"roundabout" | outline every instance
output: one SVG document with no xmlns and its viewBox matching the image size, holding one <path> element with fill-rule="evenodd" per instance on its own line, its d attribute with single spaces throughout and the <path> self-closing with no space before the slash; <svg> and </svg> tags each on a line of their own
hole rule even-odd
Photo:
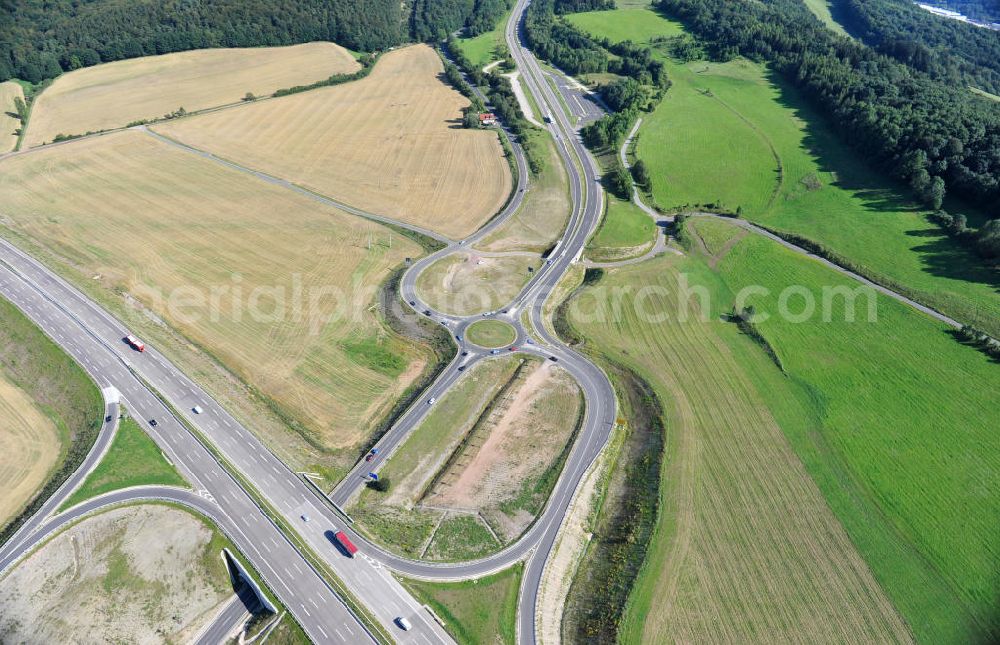
<svg viewBox="0 0 1000 645">
<path fill-rule="evenodd" d="M 486 349 L 498 349 L 512 346 L 517 338 L 517 332 L 513 326 L 501 320 L 486 319 L 473 322 L 466 329 L 466 338 L 468 342 Z"/>
</svg>

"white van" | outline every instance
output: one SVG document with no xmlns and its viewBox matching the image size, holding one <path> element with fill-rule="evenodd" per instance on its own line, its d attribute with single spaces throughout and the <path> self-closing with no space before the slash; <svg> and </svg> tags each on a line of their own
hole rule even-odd
<svg viewBox="0 0 1000 645">
<path fill-rule="evenodd" d="M 200 406 L 197 405 L 192 408 L 192 411 L 196 414 L 202 414 L 203 410 Z"/>
<path fill-rule="evenodd" d="M 394 620 L 400 628 L 405 631 L 408 631 L 412 629 L 412 625 L 408 619 L 404 617 L 398 617 Z"/>
</svg>

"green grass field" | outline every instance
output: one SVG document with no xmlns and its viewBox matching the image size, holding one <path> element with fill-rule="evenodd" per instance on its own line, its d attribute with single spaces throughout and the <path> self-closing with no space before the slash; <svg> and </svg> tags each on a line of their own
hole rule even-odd
<svg viewBox="0 0 1000 645">
<path fill-rule="evenodd" d="M 508 346 L 516 340 L 516 333 L 512 325 L 496 320 L 482 320 L 474 323 L 467 328 L 466 335 L 468 341 L 487 348 L 498 348 Z"/>
<path fill-rule="evenodd" d="M 642 123 L 635 153 L 648 164 L 653 179 L 652 196 L 660 208 L 679 209 L 700 204 L 713 204 L 775 229 L 796 233 L 820 242 L 860 267 L 868 276 L 906 291 L 909 295 L 960 320 L 1000 335 L 1000 273 L 981 267 L 981 260 L 952 241 L 892 184 L 879 179 L 879 175 L 839 142 L 820 116 L 764 66 L 740 59 L 723 64 L 698 61 L 681 65 L 661 54 L 673 84 L 663 101 Z M 585 30 L 614 39 L 625 37 L 647 42 L 650 36 L 678 34 L 683 27 L 647 9 L 572 14 L 566 18 Z"/>
<path fill-rule="evenodd" d="M 495 60 L 494 51 L 498 45 L 503 43 L 504 39 L 503 29 L 509 16 L 509 10 L 498 20 L 496 28 L 472 38 L 460 38 L 456 40 L 459 48 L 474 65 L 480 68 Z"/>
<path fill-rule="evenodd" d="M 517 598 L 524 565 L 518 564 L 499 573 L 476 580 L 453 583 L 437 583 L 409 580 L 405 581 L 406 586 L 423 602 L 429 605 L 445 623 L 446 630 L 462 645 L 476 645 L 489 643 L 511 645 L 516 642 L 516 624 Z"/>
<path fill-rule="evenodd" d="M 651 10 L 648 3 L 643 7 L 620 8 L 614 11 L 600 11 L 568 14 L 565 18 L 585 31 L 605 37 L 614 42 L 629 40 L 638 43 L 645 43 L 655 36 L 675 36 L 684 33 L 683 27 L 678 23 L 664 18 Z"/>
<path fill-rule="evenodd" d="M 128 417 L 121 420 L 115 436 L 105 456 L 77 490 L 63 504 L 62 509 L 69 508 L 83 501 L 114 490 L 134 486 L 155 484 L 189 487 L 172 464 L 167 462 L 159 448 L 143 430 L 136 421 Z"/>
<path fill-rule="evenodd" d="M 589 241 L 586 253 L 588 258 L 599 261 L 620 259 L 641 254 L 655 241 L 655 224 L 649 216 L 633 203 L 607 195 L 607 211 L 601 224 Z"/>
<path fill-rule="evenodd" d="M 995 394 L 1000 386 L 1000 373 L 988 359 L 953 340 L 945 327 L 896 303 L 880 299 L 877 324 L 797 324 L 774 318 L 761 324 L 761 330 L 773 344 L 790 376 L 805 387 L 824 426 L 820 437 L 805 433 L 791 437 L 807 465 L 814 460 L 814 476 L 883 584 L 918 636 L 929 643 L 967 639 L 969 624 L 996 621 L 1000 591 L 996 584 L 1000 563 L 1000 498 L 1000 440 L 996 433 Z M 753 283 L 776 292 L 753 303 L 760 309 L 774 309 L 778 290 L 788 284 L 855 286 L 847 279 L 833 278 L 817 263 L 803 261 L 758 236 L 747 236 L 717 266 L 731 292 Z M 841 499 L 835 493 L 852 492 Z M 841 460 L 831 459 L 828 450 Z"/>
<path fill-rule="evenodd" d="M 990 100 L 1000 102 L 1000 96 L 996 95 L 975 87 L 970 86 L 969 90 L 973 92 L 973 93 Z"/>
<path fill-rule="evenodd" d="M 835 33 L 846 36 L 848 35 L 846 31 L 833 17 L 831 11 L 831 0 L 804 0 L 805 6 L 824 24 Z"/>
<path fill-rule="evenodd" d="M 954 341 L 944 326 L 886 297 L 877 298 L 877 323 L 844 322 L 844 301 L 834 300 L 831 321 L 787 322 L 774 315 L 781 290 L 800 284 L 821 301 L 822 287 L 854 287 L 858 284 L 757 235 L 744 236 L 733 246 L 728 223 L 696 219 L 693 224 L 716 255 L 708 263 L 696 249 L 689 259 L 663 258 L 610 272 L 593 290 L 639 285 L 666 289 L 643 303 L 646 313 L 669 313 L 665 322 L 638 315 L 626 305 L 624 318 L 575 324 L 590 346 L 648 378 L 666 404 L 668 437 L 660 525 L 622 623 L 623 642 L 746 640 L 760 634 L 808 637 L 806 629 L 818 629 L 828 641 L 864 633 L 876 640 L 907 639 L 906 632 L 926 643 L 968 642 L 985 638 L 1000 597 L 995 583 L 1000 564 L 1000 496 L 1000 445 L 993 402 L 1000 375 L 985 356 Z M 748 301 L 773 317 L 757 326 L 781 361 L 781 370 L 758 345 L 720 317 L 733 306 L 735 294 L 750 284 L 770 291 Z M 681 317 L 678 277 L 706 289 L 712 313 L 703 320 Z M 894 611 L 907 621 L 903 629 Z"/>
</svg>

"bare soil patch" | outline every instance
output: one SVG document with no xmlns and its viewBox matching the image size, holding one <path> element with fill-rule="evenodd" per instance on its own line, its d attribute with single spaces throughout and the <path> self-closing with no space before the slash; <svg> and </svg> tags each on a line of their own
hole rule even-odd
<svg viewBox="0 0 1000 645">
<path fill-rule="evenodd" d="M 150 505 L 121 508 L 90 518 L 58 535 L 0 580 L 0 641 L 26 643 L 101 643 L 116 642 L 143 643 L 184 642 L 192 637 L 231 595 L 228 578 L 219 556 L 211 546 L 213 532 L 202 522 L 188 513 L 170 507 Z"/>
<path fill-rule="evenodd" d="M 488 416 L 482 420 L 423 503 L 430 506 L 481 511 L 505 540 L 515 538 L 528 525 L 543 501 L 535 492 L 535 485 L 542 480 L 549 469 L 555 467 L 575 428 L 580 402 L 578 387 L 567 372 L 552 364 L 539 362 L 522 371 L 518 381 L 496 400 Z"/>
<path fill-rule="evenodd" d="M 422 299 L 436 310 L 457 315 L 470 315 L 495 310 L 512 300 L 530 277 L 529 268 L 535 270 L 540 264 L 538 257 L 520 255 L 494 256 L 472 253 L 457 253 L 443 258 L 426 268 L 417 279 L 417 288 Z"/>
</svg>

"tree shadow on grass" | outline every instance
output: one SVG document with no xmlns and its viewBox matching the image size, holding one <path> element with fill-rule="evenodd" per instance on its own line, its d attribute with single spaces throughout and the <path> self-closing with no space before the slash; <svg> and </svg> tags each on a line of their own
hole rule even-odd
<svg viewBox="0 0 1000 645">
<path fill-rule="evenodd" d="M 933 230 L 912 230 L 907 232 L 908 236 L 927 239 L 925 243 L 914 247 L 914 251 L 921 254 L 924 266 L 935 275 L 957 280 L 974 281 L 989 285 L 996 293 L 1000 294 L 1000 269 L 983 264 L 983 260 L 975 253 L 965 248 L 948 236 Z"/>
<path fill-rule="evenodd" d="M 838 138 L 829 120 L 806 102 L 805 98 L 773 69 L 767 68 L 766 77 L 778 90 L 778 102 L 805 123 L 804 136 L 801 147 L 814 161 L 821 172 L 830 173 L 835 177 L 834 185 L 860 199 L 864 207 L 875 217 L 902 212 L 920 214 L 926 221 L 926 210 L 912 200 L 908 187 L 861 157 Z M 926 238 L 928 242 L 913 248 L 920 258 L 924 270 L 935 276 L 988 285 L 1000 294 L 1000 271 L 986 265 L 976 253 L 936 227 L 911 230 L 906 234 Z M 955 201 L 955 204 L 969 214 L 970 221 L 982 221 L 984 216 Z M 799 178 L 789 177 L 793 183 Z"/>
</svg>

